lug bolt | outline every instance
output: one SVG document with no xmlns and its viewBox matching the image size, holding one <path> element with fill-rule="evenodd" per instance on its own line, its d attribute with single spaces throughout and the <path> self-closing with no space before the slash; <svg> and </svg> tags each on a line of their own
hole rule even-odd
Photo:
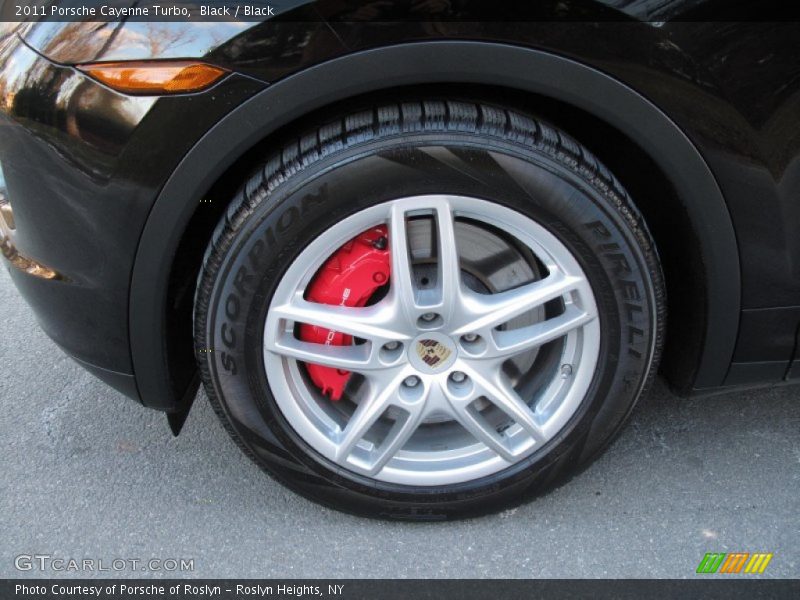
<svg viewBox="0 0 800 600">
<path fill-rule="evenodd" d="M 561 376 L 565 379 L 571 376 L 573 372 L 573 368 L 571 364 L 564 364 L 561 368 Z"/>
<path fill-rule="evenodd" d="M 407 387 L 416 387 L 419 383 L 420 379 L 416 376 L 413 375 L 408 377 L 403 381 L 403 384 Z"/>
<path fill-rule="evenodd" d="M 478 335 L 473 333 L 468 333 L 463 336 L 463 340 L 468 343 L 470 343 L 474 342 L 478 339 Z"/>
<path fill-rule="evenodd" d="M 457 383 L 461 383 L 465 381 L 467 377 L 465 373 L 457 371 L 451 374 L 451 378 L 453 382 Z"/>
<path fill-rule="evenodd" d="M 400 346 L 399 342 L 395 341 L 389 341 L 391 342 L 387 342 L 384 346 L 384 349 L 391 351 L 395 350 Z"/>
<path fill-rule="evenodd" d="M 434 320 L 436 318 L 436 314 L 434 313 L 426 313 L 421 316 L 422 320 L 429 322 Z"/>
</svg>

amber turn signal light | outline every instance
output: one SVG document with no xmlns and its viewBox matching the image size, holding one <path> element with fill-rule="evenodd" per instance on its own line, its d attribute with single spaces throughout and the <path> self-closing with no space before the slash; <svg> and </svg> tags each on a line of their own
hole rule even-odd
<svg viewBox="0 0 800 600">
<path fill-rule="evenodd" d="M 217 81 L 228 72 L 223 69 L 212 65 L 188 61 L 154 61 L 150 62 L 123 62 L 86 64 L 78 67 L 81 71 L 117 91 L 128 94 L 139 95 L 157 95 L 195 92 L 204 89 Z"/>
</svg>

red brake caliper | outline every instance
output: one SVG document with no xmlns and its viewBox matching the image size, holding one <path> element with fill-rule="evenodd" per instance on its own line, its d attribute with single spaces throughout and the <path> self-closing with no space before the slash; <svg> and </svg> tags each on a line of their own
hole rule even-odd
<svg viewBox="0 0 800 600">
<path fill-rule="evenodd" d="M 388 282 L 390 275 L 390 257 L 387 241 L 387 230 L 385 226 L 378 226 L 363 233 L 346 243 L 333 254 L 319 270 L 305 295 L 308 301 L 325 304 L 358 307 L 364 306 L 377 289 Z M 307 370 L 314 384 L 334 401 L 339 400 L 351 375 L 349 371 L 307 363 Z M 308 342 L 338 346 L 352 344 L 352 336 L 314 325 L 302 324 L 300 328 L 300 339 Z"/>
</svg>

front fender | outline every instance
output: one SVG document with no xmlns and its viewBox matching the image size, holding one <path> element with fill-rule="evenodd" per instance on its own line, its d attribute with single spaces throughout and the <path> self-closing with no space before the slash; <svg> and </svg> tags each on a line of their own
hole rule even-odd
<svg viewBox="0 0 800 600">
<path fill-rule="evenodd" d="M 129 314 L 134 372 L 142 400 L 148 406 L 174 412 L 191 387 L 194 373 L 175 374 L 172 358 L 163 338 L 168 316 L 167 291 L 171 266 L 180 238 L 196 208 L 197 201 L 238 158 L 276 130 L 317 109 L 352 96 L 405 85 L 435 83 L 486 84 L 533 93 L 567 103 L 588 112 L 626 134 L 652 158 L 669 179 L 696 230 L 706 277 L 707 298 L 719 300 L 711 312 L 705 300 L 705 330 L 698 340 L 699 367 L 693 385 L 698 388 L 721 385 L 732 357 L 737 335 L 741 293 L 738 251 L 730 215 L 715 179 L 697 149 L 672 120 L 643 96 L 606 74 L 569 59 L 539 51 L 503 44 L 451 41 L 436 41 L 404 44 L 358 52 L 311 67 L 275 83 L 235 109 L 210 130 L 183 159 L 162 190 L 153 207 L 139 243 L 133 272 Z M 178 350 L 191 353 L 192 347 Z"/>
</svg>

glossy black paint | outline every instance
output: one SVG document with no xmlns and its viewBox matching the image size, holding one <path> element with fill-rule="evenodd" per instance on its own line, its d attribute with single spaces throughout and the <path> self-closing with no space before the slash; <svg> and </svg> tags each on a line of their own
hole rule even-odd
<svg viewBox="0 0 800 600">
<path fill-rule="evenodd" d="M 129 284 L 136 248 L 154 198 L 185 152 L 215 122 L 237 104 L 265 86 L 247 76 L 231 75 L 204 94 L 175 98 L 127 97 L 98 85 L 73 68 L 53 64 L 10 37 L 0 49 L 0 63 L 4 64 L 0 89 L 5 108 L 0 114 L 0 154 L 17 225 L 17 244 L 26 254 L 47 264 L 63 276 L 59 281 L 45 281 L 11 269 L 12 278 L 33 307 L 44 330 L 62 347 L 80 361 L 91 365 L 124 392 L 135 395 L 128 326 Z"/>
<path fill-rule="evenodd" d="M 134 375 L 144 404 L 173 411 L 192 390 L 193 369 L 189 319 L 192 277 L 212 222 L 224 209 L 219 205 L 240 171 L 270 146 L 258 140 L 327 103 L 375 89 L 435 84 L 423 52 L 393 81 L 398 71 L 376 62 L 352 74 L 375 85 L 348 85 L 347 72 L 336 70 L 334 59 L 411 42 L 468 41 L 533 49 L 587 66 L 658 107 L 686 137 L 712 173 L 730 217 L 708 227 L 705 251 L 700 240 L 669 238 L 690 215 L 681 205 L 713 202 L 665 191 L 649 210 L 665 262 L 671 263 L 671 318 L 664 372 L 681 390 L 797 378 L 797 340 L 800 323 L 800 163 L 800 26 L 796 23 L 690 21 L 710 14 L 720 3 L 687 1 L 628 2 L 624 0 L 539 3 L 526 22 L 525 7 L 513 7 L 513 20 L 483 22 L 486 3 L 448 1 L 427 3 L 428 16 L 462 20 L 387 22 L 409 13 L 382 13 L 382 3 L 323 1 L 301 3 L 295 11 L 267 23 L 221 23 L 201 28 L 181 23 L 40 24 L 19 32 L 46 60 L 13 36 L 0 41 L 0 154 L 20 227 L 19 245 L 66 275 L 65 281 L 47 282 L 17 272 L 13 275 L 50 335 L 76 357 L 95 366 L 131 396 Z M 128 98 L 87 80 L 69 65 L 83 61 L 199 56 L 236 72 L 208 92 L 173 98 Z M 504 80 L 502 93 L 558 122 L 608 162 L 614 161 L 612 137 L 599 134 L 606 125 L 628 140 L 647 134 L 610 121 L 601 108 L 608 99 L 596 87 L 584 90 L 587 101 L 570 100 L 570 111 L 552 103 L 557 94 Z M 176 180 L 193 184 L 173 209 L 180 214 L 149 290 L 147 263 L 137 262 L 153 250 L 144 233 L 159 223 L 158 205 L 169 201 Z M 482 59 L 453 56 L 441 70 L 462 75 L 447 78 L 451 85 L 480 85 L 481 94 L 498 81 L 466 74 L 504 68 L 487 51 Z M 197 143 L 218 123 L 214 131 L 228 150 L 203 172 L 175 168 L 204 150 Z M 258 92 L 269 113 L 250 113 L 248 127 L 225 127 L 227 115 Z M 313 85 L 280 97 L 281 88 L 314 68 Z M 725 252 L 739 276 L 722 271 L 707 252 Z M 717 246 L 729 225 L 736 240 L 734 249 Z M 195 206 L 201 189 L 215 198 L 217 205 Z M 137 318 L 128 308 L 131 292 L 146 316 Z M 707 325 L 727 310 L 736 314 L 715 329 Z M 132 338 L 145 335 L 150 339 L 146 352 Z M 551 72 L 553 90 L 569 84 Z M 648 189 L 627 172 L 628 186 Z M 703 296 L 710 277 L 719 291 Z M 580 128 L 598 121 L 587 140 Z M 512 66 L 535 79 L 524 62 Z M 665 177 L 680 182 L 680 168 Z"/>
</svg>

